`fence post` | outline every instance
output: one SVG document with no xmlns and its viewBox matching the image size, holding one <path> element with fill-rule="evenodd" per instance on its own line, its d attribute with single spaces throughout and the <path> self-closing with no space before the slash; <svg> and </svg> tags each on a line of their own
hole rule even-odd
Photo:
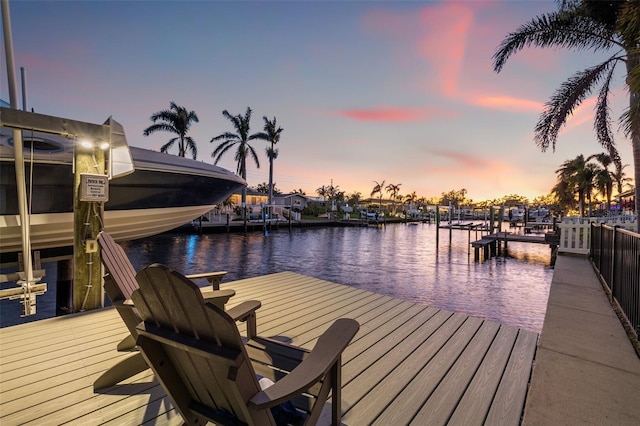
<svg viewBox="0 0 640 426">
<path fill-rule="evenodd" d="M 616 255 L 617 235 L 617 231 L 620 226 L 616 225 L 613 228 L 613 234 L 612 238 L 611 249 L 612 256 L 611 263 L 610 286 L 611 302 L 614 298 L 614 289 L 615 277 L 616 267 L 615 269 L 616 261 Z"/>
<path fill-rule="evenodd" d="M 599 239 L 598 268 L 601 274 L 602 269 L 603 247 L 603 238 L 604 230 L 602 224 L 600 224 L 599 227 Z M 593 228 L 592 230 L 592 237 L 593 235 Z"/>
</svg>

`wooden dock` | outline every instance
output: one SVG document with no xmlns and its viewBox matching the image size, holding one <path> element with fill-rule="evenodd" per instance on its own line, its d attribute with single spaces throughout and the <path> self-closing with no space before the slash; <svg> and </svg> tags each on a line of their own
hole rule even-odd
<svg viewBox="0 0 640 426">
<path fill-rule="evenodd" d="M 398 299 L 289 272 L 224 283 L 221 288 L 232 288 L 237 292 L 230 305 L 251 299 L 261 300 L 263 306 L 258 312 L 258 334 L 286 340 L 294 344 L 311 348 L 320 334 L 336 319 L 342 317 L 355 318 L 361 325 L 360 330 L 343 355 L 342 388 L 343 425 L 392 424 L 487 424 L 516 425 L 520 423 L 538 338 L 537 333 Z M 125 355 L 116 352 L 116 345 L 128 332 L 114 308 L 99 310 L 56 318 L 0 329 L 0 424 L 81 424 L 85 426 L 101 424 L 138 424 L 176 425 L 182 422 L 149 369 L 113 387 L 94 393 L 92 383 L 99 375 Z"/>
<path fill-rule="evenodd" d="M 490 256 L 498 254 L 500 251 L 500 244 L 503 244 L 505 251 L 507 248 L 508 242 L 518 242 L 554 245 L 545 235 L 515 234 L 503 231 L 483 236 L 481 239 L 470 243 L 474 250 L 474 260 L 477 261 L 480 259 L 480 249 L 483 249 L 483 258 L 487 260 Z"/>
</svg>

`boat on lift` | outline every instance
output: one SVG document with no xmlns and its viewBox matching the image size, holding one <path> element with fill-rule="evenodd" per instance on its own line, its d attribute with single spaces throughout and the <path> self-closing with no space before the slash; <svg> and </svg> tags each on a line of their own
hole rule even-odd
<svg viewBox="0 0 640 426">
<path fill-rule="evenodd" d="M 133 164 L 132 172 L 110 180 L 108 201 L 104 204 L 104 229 L 118 241 L 123 241 L 147 237 L 174 229 L 199 217 L 244 187 L 246 183 L 241 177 L 221 167 L 194 160 L 140 148 L 126 146 Z M 27 192 L 30 209 L 31 249 L 36 250 L 73 246 L 74 231 L 73 226 L 74 180 L 73 163 L 75 142 L 63 136 L 23 131 L 23 138 Z M 20 252 L 22 248 L 12 129 L 3 126 L 0 131 L 0 254 Z"/>
</svg>

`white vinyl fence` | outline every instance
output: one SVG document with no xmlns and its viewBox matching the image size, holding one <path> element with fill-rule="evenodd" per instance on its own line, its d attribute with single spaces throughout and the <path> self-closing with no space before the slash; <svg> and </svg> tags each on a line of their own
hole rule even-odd
<svg viewBox="0 0 640 426">
<path fill-rule="evenodd" d="M 590 223 L 604 223 L 610 226 L 619 226 L 624 229 L 635 231 L 636 227 L 636 215 L 624 215 L 626 216 L 604 217 L 570 217 L 564 218 L 558 226 L 561 231 L 558 252 L 565 253 L 588 254 L 590 247 Z"/>
</svg>

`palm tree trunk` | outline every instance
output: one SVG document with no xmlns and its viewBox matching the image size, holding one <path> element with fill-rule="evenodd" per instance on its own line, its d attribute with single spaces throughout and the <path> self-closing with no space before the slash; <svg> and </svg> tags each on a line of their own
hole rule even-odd
<svg viewBox="0 0 640 426">
<path fill-rule="evenodd" d="M 271 153 L 269 157 L 270 162 L 269 179 L 269 190 L 268 197 L 269 209 L 271 209 L 273 194 L 273 159 L 274 161 L 273 154 L 273 143 L 271 143 Z"/>
<path fill-rule="evenodd" d="M 242 218 L 246 225 L 246 211 L 247 207 L 246 203 L 247 195 L 247 186 L 244 186 L 242 190 L 241 200 L 242 210 Z M 246 162 L 244 157 L 240 159 L 242 171 L 241 172 L 241 176 L 246 183 Z"/>
</svg>

